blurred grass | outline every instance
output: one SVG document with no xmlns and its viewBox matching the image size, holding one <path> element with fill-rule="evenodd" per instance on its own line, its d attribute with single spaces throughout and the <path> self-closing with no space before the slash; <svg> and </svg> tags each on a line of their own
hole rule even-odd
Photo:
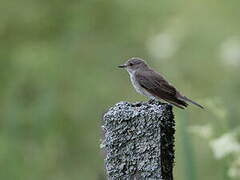
<svg viewBox="0 0 240 180">
<path fill-rule="evenodd" d="M 181 145 L 180 146 L 182 150 L 183 161 L 185 169 L 185 179 L 188 180 L 196 180 L 197 175 L 196 174 L 196 163 L 194 155 L 194 153 L 191 141 L 192 140 L 187 131 L 189 129 L 185 128 L 188 126 L 187 124 L 189 120 L 188 114 L 185 112 L 180 112 L 182 113 L 178 113 L 177 115 L 181 121 L 181 122 L 179 125 L 178 129 L 180 136 Z"/>
<path fill-rule="evenodd" d="M 220 55 L 221 44 L 233 36 L 240 36 L 239 9 L 240 2 L 236 0 L 230 1 L 172 1 L 114 0 L 110 1 L 96 0 L 66 1 L 26 0 L 20 1 L 14 0 L 10 1 L 2 0 L 0 4 L 0 99 L 0 166 L 0 179 L 9 180 L 56 179 L 60 180 L 71 179 L 96 179 L 104 173 L 102 154 L 99 148 L 101 117 L 103 112 L 109 107 L 115 103 L 122 100 L 134 101 L 145 100 L 145 98 L 135 93 L 130 84 L 127 73 L 117 69 L 116 66 L 132 56 L 139 56 L 147 59 L 149 64 L 162 73 L 183 92 L 200 103 L 204 103 L 204 99 L 219 97 L 224 104 L 228 113 L 226 120 L 219 132 L 239 126 L 239 92 L 240 88 L 239 79 L 239 65 L 229 66 L 220 60 Z M 224 176 L 217 174 L 226 166 L 224 161 L 220 163 L 213 159 L 211 152 L 207 144 L 198 137 L 190 138 L 187 132 L 183 135 L 194 147 L 193 156 L 196 157 L 195 163 L 196 179 L 206 179 L 216 180 Z M 179 36 L 178 47 L 174 53 L 166 59 L 155 58 L 148 50 L 146 42 L 160 33 L 167 33 L 171 36 Z M 202 111 L 190 106 L 189 111 L 189 120 L 185 122 L 180 115 L 176 116 L 178 131 L 185 132 L 183 128 L 189 124 L 202 124 L 213 121 L 217 127 L 218 119 L 208 110 Z M 175 169 L 175 176 L 179 180 L 186 180 L 188 175 L 183 172 L 191 163 L 191 159 L 183 158 L 181 153 L 181 148 L 185 148 L 186 152 L 192 147 L 180 143 L 177 136 L 177 161 Z"/>
</svg>

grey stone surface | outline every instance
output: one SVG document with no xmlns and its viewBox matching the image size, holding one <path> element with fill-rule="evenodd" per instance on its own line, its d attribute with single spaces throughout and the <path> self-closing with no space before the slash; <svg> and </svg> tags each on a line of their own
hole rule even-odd
<svg viewBox="0 0 240 180">
<path fill-rule="evenodd" d="M 166 104 L 155 101 L 151 101 L 147 102 L 132 103 L 124 102 L 118 103 L 112 107 L 104 114 L 102 127 L 104 134 L 101 145 L 105 153 L 105 166 L 108 179 L 113 180 L 143 179 L 156 180 L 154 179 L 170 180 L 174 179 L 172 174 L 174 159 L 174 143 L 175 123 L 171 105 Z"/>
</svg>

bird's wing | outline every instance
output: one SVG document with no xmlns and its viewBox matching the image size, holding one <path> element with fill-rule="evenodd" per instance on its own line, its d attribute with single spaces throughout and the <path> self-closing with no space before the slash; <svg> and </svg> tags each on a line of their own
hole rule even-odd
<svg viewBox="0 0 240 180">
<path fill-rule="evenodd" d="M 136 80 L 139 82 L 140 86 L 146 90 L 150 93 L 157 97 L 175 105 L 179 107 L 180 104 L 180 106 L 184 106 L 186 107 L 187 105 L 188 104 L 183 101 L 178 99 L 176 95 L 178 93 L 176 89 L 165 80 L 162 76 L 157 73 L 150 71 L 145 71 L 147 72 L 136 73 Z"/>
<path fill-rule="evenodd" d="M 136 73 L 136 79 L 143 88 L 147 90 L 153 94 L 154 94 L 160 97 L 166 95 L 171 96 L 175 96 L 176 94 L 176 89 L 172 86 L 162 77 L 159 74 L 148 71 L 146 72 Z"/>
</svg>

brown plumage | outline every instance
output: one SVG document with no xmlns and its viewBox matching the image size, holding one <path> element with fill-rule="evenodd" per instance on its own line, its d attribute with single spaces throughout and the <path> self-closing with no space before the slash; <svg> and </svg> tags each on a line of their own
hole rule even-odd
<svg viewBox="0 0 240 180">
<path fill-rule="evenodd" d="M 181 93 L 176 90 L 176 88 L 171 85 L 163 76 L 152 69 L 146 64 L 144 60 L 137 58 L 132 58 L 128 60 L 126 64 L 119 66 L 121 68 L 126 68 L 130 75 L 131 80 L 135 89 L 140 93 L 150 98 L 154 98 L 161 99 L 182 109 L 183 109 L 188 106 L 188 105 L 187 101 L 201 108 L 203 108 L 203 106 L 180 94 Z"/>
<path fill-rule="evenodd" d="M 161 76 L 153 71 L 143 71 L 143 72 L 135 74 L 136 79 L 139 83 L 142 88 L 143 88 L 151 94 L 172 104 L 180 108 L 183 108 L 188 106 L 189 105 L 185 102 L 179 99 L 178 98 L 179 93 L 177 92 L 175 88 L 171 85 Z"/>
</svg>

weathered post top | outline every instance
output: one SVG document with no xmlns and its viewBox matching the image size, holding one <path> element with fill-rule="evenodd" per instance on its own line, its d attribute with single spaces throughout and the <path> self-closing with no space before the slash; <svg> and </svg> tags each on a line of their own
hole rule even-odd
<svg viewBox="0 0 240 180">
<path fill-rule="evenodd" d="M 136 103 L 121 102 L 110 108 L 103 116 L 103 127 L 104 137 L 101 146 L 104 150 L 105 154 L 105 166 L 108 179 L 113 180 L 129 180 L 134 179 L 139 180 L 143 179 L 160 180 L 173 180 L 174 147 L 174 143 L 175 123 L 171 105 L 165 104 L 155 101 L 150 101 L 152 102 Z"/>
</svg>

